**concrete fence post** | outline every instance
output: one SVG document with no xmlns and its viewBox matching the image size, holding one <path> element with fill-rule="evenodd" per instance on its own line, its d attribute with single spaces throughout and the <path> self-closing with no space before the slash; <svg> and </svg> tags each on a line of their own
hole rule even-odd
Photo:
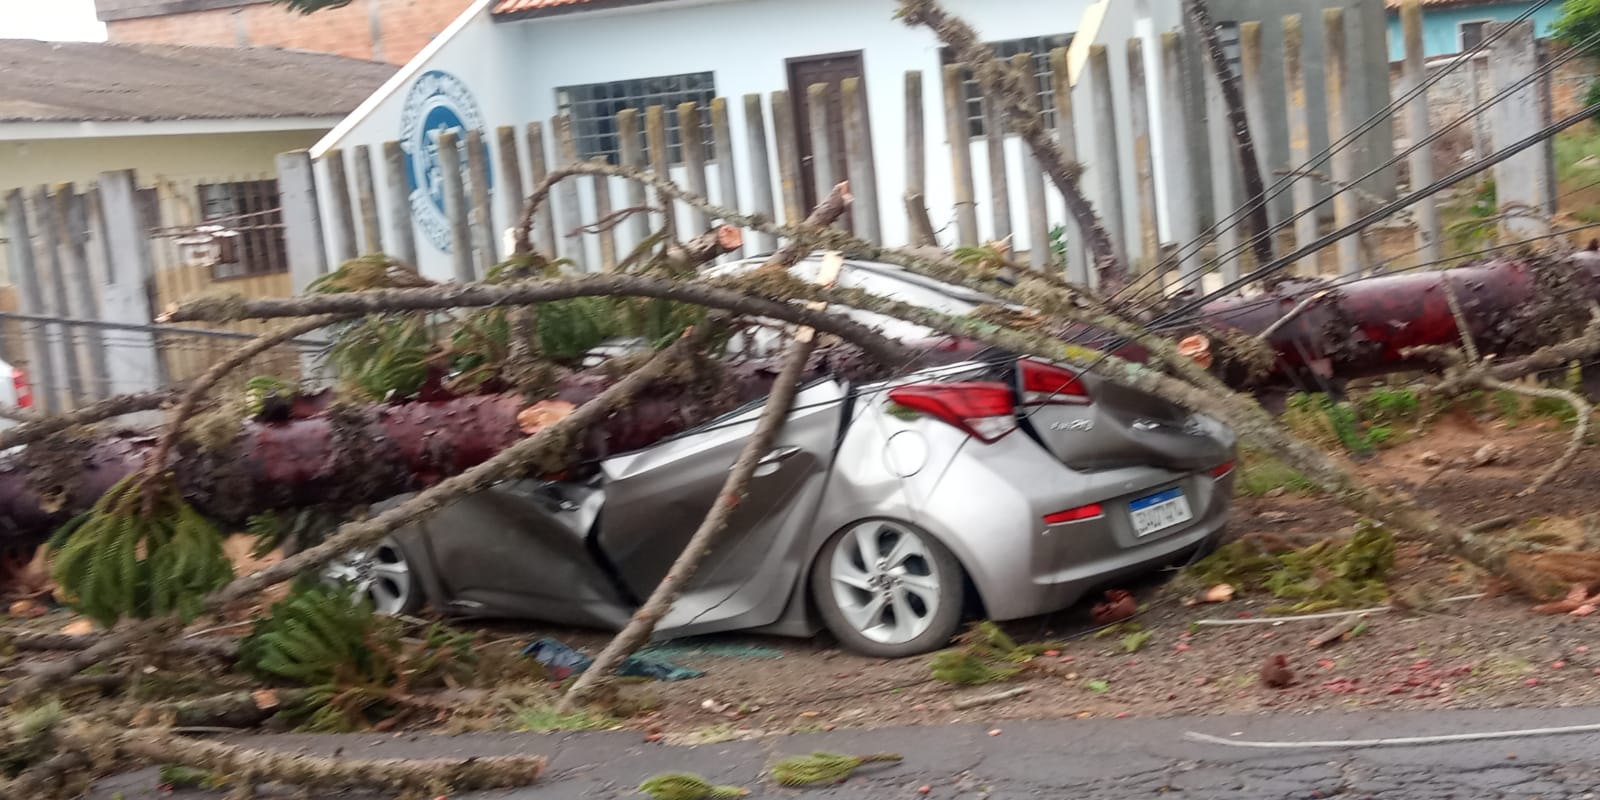
<svg viewBox="0 0 1600 800">
<path fill-rule="evenodd" d="M 1487 35 L 1502 34 L 1490 47 L 1490 70 L 1494 92 L 1507 95 L 1489 111 L 1493 150 L 1498 151 L 1537 133 L 1546 123 L 1538 82 L 1511 91 L 1512 86 L 1536 72 L 1540 66 L 1534 26 L 1531 21 L 1488 26 Z M 1550 194 L 1549 147 L 1534 147 L 1511 158 L 1493 168 L 1499 211 L 1506 216 L 1499 223 L 1503 235 L 1509 242 L 1550 234 L 1550 227 L 1544 215 Z"/>
<path fill-rule="evenodd" d="M 1405 0 L 1401 12 L 1405 49 L 1404 73 L 1402 85 L 1403 95 L 1413 95 L 1407 105 L 1407 138 L 1411 146 L 1425 140 L 1430 132 L 1429 102 L 1426 91 L 1418 91 L 1427 78 L 1423 32 L 1423 12 L 1421 0 Z M 1419 260 L 1426 263 L 1437 262 L 1442 258 L 1440 217 L 1436 198 L 1430 195 L 1413 206 L 1416 224 L 1416 238 Z M 1431 184 L 1434 179 L 1431 147 L 1422 147 L 1411 155 L 1408 163 L 1410 188 L 1414 191 Z"/>
<path fill-rule="evenodd" d="M 1324 10 L 1326 73 L 1325 77 L 1329 140 L 1336 143 L 1347 140 L 1354 127 L 1349 117 L 1350 65 L 1344 8 L 1332 8 Z M 1354 181 L 1360 151 L 1355 147 L 1347 146 L 1335 150 L 1332 161 L 1333 195 L 1335 225 L 1342 228 L 1354 223 L 1360 210 Z M 1349 235 L 1336 244 L 1340 275 L 1355 275 L 1361 272 L 1361 237 Z"/>
</svg>

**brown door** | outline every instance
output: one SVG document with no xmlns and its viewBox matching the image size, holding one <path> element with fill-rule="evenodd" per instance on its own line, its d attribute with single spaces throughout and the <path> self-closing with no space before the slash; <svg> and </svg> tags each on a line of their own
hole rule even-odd
<svg viewBox="0 0 1600 800">
<path fill-rule="evenodd" d="M 820 83 L 828 85 L 827 124 L 834 182 L 845 180 L 849 174 L 845 148 L 844 123 L 840 85 L 843 80 L 852 77 L 863 80 L 861 89 L 865 94 L 863 55 L 861 51 L 850 52 L 790 59 L 787 63 L 789 92 L 794 104 L 794 115 L 802 161 L 801 168 L 805 207 L 808 213 L 819 200 L 814 168 L 815 148 L 812 140 L 810 118 L 809 86 Z M 847 216 L 843 224 L 849 225 Z"/>
</svg>

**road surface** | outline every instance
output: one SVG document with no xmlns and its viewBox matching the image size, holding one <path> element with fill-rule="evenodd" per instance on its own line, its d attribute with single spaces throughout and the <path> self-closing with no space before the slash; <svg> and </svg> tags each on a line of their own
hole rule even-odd
<svg viewBox="0 0 1600 800">
<path fill-rule="evenodd" d="M 751 798 L 1060 798 L 1078 800 L 1142 798 L 1405 798 L 1600 798 L 1600 733 L 1436 745 L 1328 750 L 1253 750 L 1184 740 L 1185 731 L 1260 740 L 1294 741 L 1425 736 L 1600 723 L 1600 709 L 1569 709 L 1393 713 L 989 723 L 945 727 L 839 731 L 689 747 L 646 744 L 636 732 L 552 735 L 482 734 L 449 737 L 424 735 L 274 736 L 248 739 L 253 746 L 324 752 L 338 748 L 351 757 L 426 756 L 438 757 L 543 752 L 552 757 L 549 779 L 535 788 L 459 796 L 503 800 L 645 797 L 635 789 L 641 780 L 663 771 L 682 770 L 751 788 Z M 776 758 L 821 749 L 847 753 L 899 752 L 905 761 L 866 769 L 844 785 L 809 790 L 781 789 L 760 780 L 764 765 Z M 180 797 L 222 797 L 206 793 L 160 794 L 153 769 L 103 781 L 92 795 L 99 800 Z"/>
</svg>

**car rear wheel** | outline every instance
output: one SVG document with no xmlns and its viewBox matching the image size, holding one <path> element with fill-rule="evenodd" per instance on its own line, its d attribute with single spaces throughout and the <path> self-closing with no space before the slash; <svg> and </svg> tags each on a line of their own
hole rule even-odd
<svg viewBox="0 0 1600 800">
<path fill-rule="evenodd" d="M 825 625 L 847 649 L 870 656 L 893 658 L 921 654 L 946 646 L 960 624 L 965 600 L 964 572 L 955 556 L 932 535 L 900 521 L 873 520 L 858 523 L 835 534 L 823 547 L 812 574 L 812 594 Z"/>
<path fill-rule="evenodd" d="M 415 573 L 401 547 L 392 538 L 386 538 L 374 547 L 350 552 L 331 562 L 323 573 L 326 580 L 354 584 L 358 590 L 367 596 L 378 613 L 388 615 L 412 614 L 422 609 L 425 600 Z"/>
</svg>

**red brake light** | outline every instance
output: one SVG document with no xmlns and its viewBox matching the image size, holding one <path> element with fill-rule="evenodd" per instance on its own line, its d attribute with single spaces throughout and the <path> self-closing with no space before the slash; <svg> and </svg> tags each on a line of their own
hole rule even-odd
<svg viewBox="0 0 1600 800">
<path fill-rule="evenodd" d="M 1211 471 L 1211 476 L 1215 479 L 1219 479 L 1227 475 L 1232 472 L 1235 466 L 1235 462 L 1229 461 L 1215 467 Z"/>
<path fill-rule="evenodd" d="M 1017 427 L 1013 392 L 1006 384 L 995 382 L 952 382 L 908 385 L 891 389 L 888 394 L 890 400 L 898 405 L 931 415 L 987 443 L 999 440 Z"/>
<path fill-rule="evenodd" d="M 1091 504 L 1044 516 L 1044 522 L 1048 525 L 1055 525 L 1097 518 L 1103 516 L 1103 507 L 1098 504 Z"/>
<path fill-rule="evenodd" d="M 24 409 L 31 408 L 33 404 L 33 400 L 31 392 L 31 386 L 25 372 L 21 369 L 13 368 L 13 385 L 16 397 L 17 406 Z"/>
<path fill-rule="evenodd" d="M 1023 359 L 1018 361 L 1024 405 L 1067 404 L 1086 404 L 1090 402 L 1090 398 L 1079 376 L 1070 370 L 1050 364 L 1029 359 Z"/>
</svg>

